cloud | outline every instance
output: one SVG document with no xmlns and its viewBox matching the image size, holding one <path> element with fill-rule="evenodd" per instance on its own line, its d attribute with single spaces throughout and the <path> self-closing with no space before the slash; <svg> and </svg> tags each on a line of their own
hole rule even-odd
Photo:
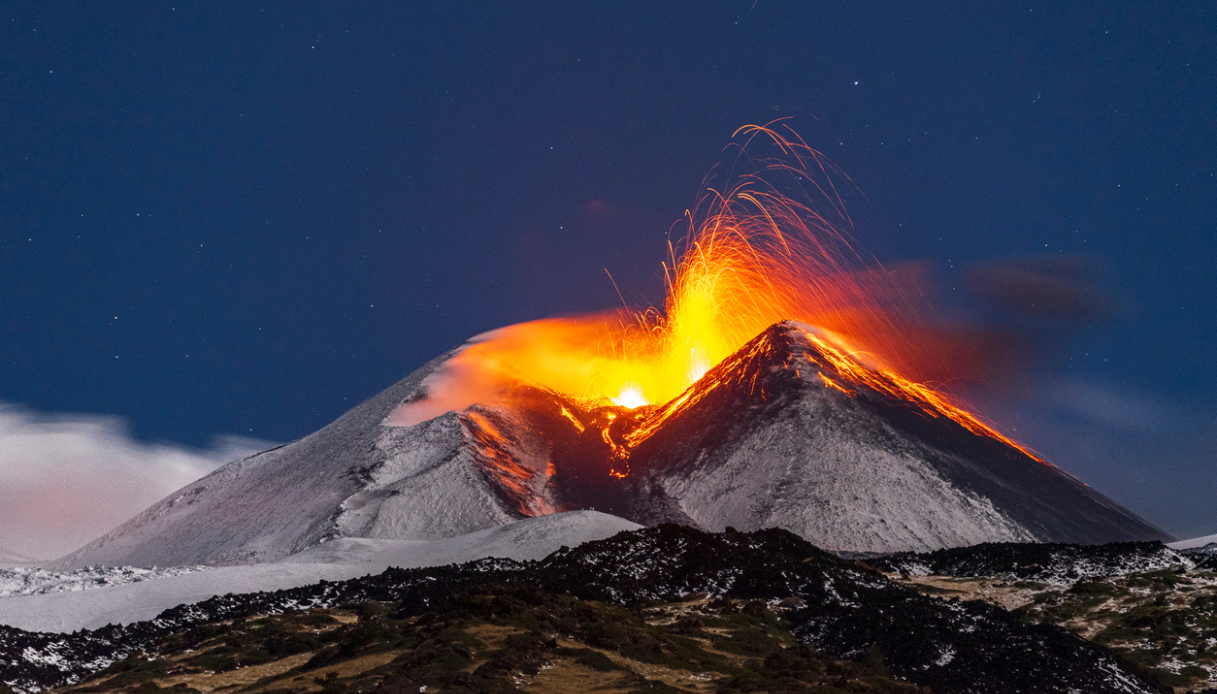
<svg viewBox="0 0 1217 694">
<path fill-rule="evenodd" d="M 1217 503 L 1217 409 L 1212 401 L 1177 402 L 1161 395 L 1140 392 L 1114 384 L 1064 377 L 1044 382 L 1033 388 L 1031 397 L 1020 406 L 1018 416 L 1006 420 L 1019 422 L 1014 434 L 1066 471 L 1179 537 L 1196 537 L 1217 532 Z"/>
<path fill-rule="evenodd" d="M 0 553 L 43 559 L 55 558 L 70 552 L 120 524 L 162 498 L 225 463 L 273 446 L 270 442 L 238 437 L 219 437 L 208 451 L 131 439 L 124 419 L 92 415 L 47 415 L 0 403 Z"/>
<path fill-rule="evenodd" d="M 1157 402 L 1145 395 L 1135 393 L 1106 384 L 1069 379 L 1060 379 L 1045 388 L 1041 397 L 1047 407 L 1059 414 L 1080 419 L 1110 430 L 1137 433 L 1157 433 L 1187 419 L 1185 412 Z"/>
</svg>

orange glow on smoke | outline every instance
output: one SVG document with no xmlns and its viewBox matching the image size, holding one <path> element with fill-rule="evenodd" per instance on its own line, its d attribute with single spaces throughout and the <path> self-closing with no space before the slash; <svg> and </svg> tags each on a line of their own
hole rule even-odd
<svg viewBox="0 0 1217 694">
<path fill-rule="evenodd" d="M 848 180 L 788 128 L 771 125 L 741 127 L 732 146 L 737 156 L 717 189 L 712 184 L 685 218 L 685 238 L 670 248 L 670 260 L 664 266 L 668 295 L 663 310 L 617 311 L 582 317 L 549 319 L 509 326 L 476 338 L 442 367 L 446 377 L 434 380 L 428 398 L 443 403 L 433 412 L 421 401 L 393 423 L 408 424 L 475 402 L 487 403 L 509 395 L 511 385 L 521 381 L 553 390 L 593 406 L 612 404 L 629 409 L 660 405 L 629 438 L 642 437 L 659 412 L 671 412 L 691 396 L 688 387 L 770 325 L 785 320 L 798 320 L 831 335 L 832 345 L 817 337 L 838 376 L 914 402 L 936 416 L 947 416 L 974 432 L 1011 442 L 922 382 L 928 376 L 959 373 L 956 358 L 921 320 L 928 306 L 917 282 L 916 268 L 890 270 L 861 258 L 848 238 L 852 223 L 839 189 L 848 189 Z M 758 160 L 749 155 L 751 145 L 775 148 L 776 157 Z M 852 395 L 850 385 L 820 375 L 824 386 Z"/>
</svg>

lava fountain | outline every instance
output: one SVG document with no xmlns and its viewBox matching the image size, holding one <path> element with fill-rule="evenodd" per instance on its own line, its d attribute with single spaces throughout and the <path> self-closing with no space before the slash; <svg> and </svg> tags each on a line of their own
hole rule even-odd
<svg viewBox="0 0 1217 694">
<path fill-rule="evenodd" d="M 522 383 L 554 391 L 591 409 L 608 406 L 658 416 L 706 373 L 774 323 L 790 319 L 816 327 L 816 341 L 835 363 L 838 372 L 915 404 L 935 416 L 947 416 L 972 431 L 1015 445 L 932 385 L 936 379 L 971 377 L 960 337 L 936 324 L 916 267 L 887 268 L 856 250 L 852 235 L 853 224 L 841 193 L 852 189 L 847 177 L 779 120 L 764 126 L 745 126 L 734 133 L 727 165 L 709 174 L 696 206 L 685 214 L 680 242 L 669 243 L 670 258 L 663 264 L 668 293 L 664 309 L 620 310 L 585 316 L 548 319 L 509 326 L 472 339 L 428 381 L 428 397 L 402 407 L 389 423 L 407 425 L 471 405 L 510 401 L 512 388 Z M 754 155 L 763 148 L 770 156 Z"/>
</svg>

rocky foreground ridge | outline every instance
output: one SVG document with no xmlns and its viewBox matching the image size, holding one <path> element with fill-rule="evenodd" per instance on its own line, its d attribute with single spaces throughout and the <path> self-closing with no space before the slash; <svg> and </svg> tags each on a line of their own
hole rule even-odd
<svg viewBox="0 0 1217 694">
<path fill-rule="evenodd" d="M 487 560 L 438 568 L 387 571 L 379 575 L 276 592 L 225 596 L 167 611 L 151 621 L 69 634 L 38 634 L 0 627 L 0 680 L 22 693 L 69 685 L 111 666 L 110 679 L 85 682 L 83 691 L 99 691 L 171 683 L 169 660 L 188 649 L 227 648 L 206 664 L 211 674 L 282 660 L 281 672 L 234 684 L 231 691 L 421 691 L 493 691 L 528 690 L 540 673 L 564 664 L 621 678 L 619 691 L 763 691 L 777 685 L 756 680 L 765 673 L 786 678 L 788 691 L 838 685 L 845 691 L 1024 692 L 1168 692 L 1160 674 L 1043 618 L 1028 618 L 980 600 L 957 600 L 963 591 L 902 583 L 865 564 L 836 557 L 783 530 L 709 533 L 682 526 L 662 525 L 559 551 L 537 562 Z M 206 642 L 259 616 L 312 614 L 343 607 L 366 611 L 384 633 L 353 637 L 357 624 L 327 642 L 321 615 L 307 637 L 292 638 L 281 627 L 260 651 L 248 640 Z M 1031 595 L 1064 593 L 1064 589 L 1026 582 Z M 492 637 L 495 618 L 519 638 Z M 1212 619 L 1207 603 L 1194 608 L 1188 619 Z M 209 690 L 200 680 L 195 688 L 178 679 L 178 690 Z M 444 642 L 433 624 L 456 628 Z M 146 653 L 161 669 L 130 657 Z M 362 671 L 340 665 L 364 658 Z M 514 664 L 506 652 L 527 654 Z M 1189 564 L 1157 572 L 1184 572 Z"/>
</svg>

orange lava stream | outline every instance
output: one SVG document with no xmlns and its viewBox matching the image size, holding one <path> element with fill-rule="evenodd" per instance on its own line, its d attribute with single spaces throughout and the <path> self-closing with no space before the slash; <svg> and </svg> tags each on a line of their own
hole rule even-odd
<svg viewBox="0 0 1217 694">
<path fill-rule="evenodd" d="M 826 359 L 831 367 L 855 384 L 868 386 L 878 391 L 914 404 L 931 416 L 946 416 L 975 434 L 992 438 L 1012 446 L 1037 461 L 1045 462 L 1031 450 L 998 432 L 971 413 L 953 404 L 944 396 L 923 384 L 914 383 L 891 371 L 875 371 L 865 366 L 819 337 L 809 332 L 804 332 L 806 338 L 812 342 Z M 856 394 L 820 373 L 819 376 L 826 386 L 836 389 L 852 397 Z M 805 353 L 805 357 L 814 363 L 820 363 L 812 353 Z"/>
</svg>

